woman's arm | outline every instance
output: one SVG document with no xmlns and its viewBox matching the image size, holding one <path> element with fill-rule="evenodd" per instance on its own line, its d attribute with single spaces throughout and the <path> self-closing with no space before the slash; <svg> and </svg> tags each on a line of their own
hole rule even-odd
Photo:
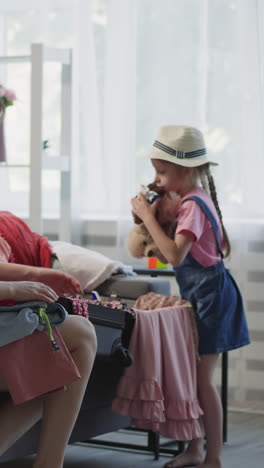
<svg viewBox="0 0 264 468">
<path fill-rule="evenodd" d="M 36 282 L 22 281 L 11 282 L 9 281 L 0 281 L 0 300 L 13 300 L 17 302 L 31 301 L 34 300 L 43 301 L 49 303 L 55 302 L 58 298 L 57 294 L 48 286 L 44 284 Z"/>
<path fill-rule="evenodd" d="M 0 263 L 0 281 L 32 281 L 36 280 L 37 282 L 37 277 L 40 269 L 37 267 L 32 267 L 27 265 L 23 265 L 10 263 Z"/>
<path fill-rule="evenodd" d="M 24 265 L 5 263 L 0 263 L 0 281 L 32 281 L 36 282 L 43 283 L 51 287 L 59 296 L 63 296 L 66 294 L 70 294 L 74 295 L 79 294 L 83 294 L 79 282 L 75 278 L 68 274 L 58 270 L 48 268 L 36 267 Z"/>
</svg>

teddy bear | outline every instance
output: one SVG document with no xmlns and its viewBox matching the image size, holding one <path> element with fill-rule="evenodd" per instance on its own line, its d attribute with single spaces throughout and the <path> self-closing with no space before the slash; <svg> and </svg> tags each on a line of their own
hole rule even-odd
<svg viewBox="0 0 264 468">
<path fill-rule="evenodd" d="M 131 231 L 129 233 L 127 239 L 127 247 L 129 252 L 131 256 L 136 258 L 149 257 L 160 257 L 161 255 L 151 236 L 147 230 L 143 222 L 139 224 L 135 224 Z"/>
<path fill-rule="evenodd" d="M 176 223 L 177 215 L 180 204 L 180 197 L 174 193 L 167 194 L 156 186 L 155 182 L 148 185 L 144 193 L 146 199 L 149 200 L 149 197 L 155 198 L 155 192 L 160 199 L 160 200 L 157 206 L 156 217 L 159 223 L 167 235 L 171 236 L 176 227 Z M 141 219 L 132 212 L 135 225 L 129 233 L 127 239 L 127 247 L 130 255 L 136 258 L 149 257 L 157 257 L 164 262 L 164 258 L 155 244 L 151 236 Z M 152 192 L 150 195 L 148 191 Z"/>
</svg>

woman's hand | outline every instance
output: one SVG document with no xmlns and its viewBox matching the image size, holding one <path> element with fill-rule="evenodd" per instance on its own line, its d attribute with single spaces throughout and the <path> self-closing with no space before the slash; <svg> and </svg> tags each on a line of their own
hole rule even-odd
<svg viewBox="0 0 264 468">
<path fill-rule="evenodd" d="M 151 204 L 147 202 L 143 194 L 141 193 L 136 197 L 132 198 L 131 201 L 133 212 L 134 213 L 144 222 L 144 221 L 147 217 L 152 216 L 154 217 L 156 212 L 157 206 L 160 200 L 160 198 L 157 199 Z"/>
<path fill-rule="evenodd" d="M 36 280 L 49 286 L 60 296 L 64 296 L 68 294 L 75 296 L 77 294 L 82 294 L 83 292 L 80 285 L 79 281 L 72 276 L 66 273 L 59 270 L 52 269 L 46 268 L 39 268 L 35 278 Z"/>
<path fill-rule="evenodd" d="M 11 299 L 17 302 L 25 302 L 35 300 L 51 303 L 57 300 L 58 296 L 54 290 L 48 286 L 42 283 L 37 282 L 25 281 L 18 281 L 10 282 L 4 281 L 0 283 L 0 300 L 7 300 Z"/>
</svg>

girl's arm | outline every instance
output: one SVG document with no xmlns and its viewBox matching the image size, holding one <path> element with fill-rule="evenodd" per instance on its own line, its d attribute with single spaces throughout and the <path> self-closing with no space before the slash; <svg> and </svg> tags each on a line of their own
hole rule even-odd
<svg viewBox="0 0 264 468">
<path fill-rule="evenodd" d="M 192 245 L 192 241 L 186 236 L 181 234 L 177 234 L 174 239 L 174 240 L 169 238 L 162 229 L 153 215 L 145 218 L 144 223 L 147 229 L 150 233 L 155 243 L 164 257 L 166 258 L 168 263 L 175 267 L 179 266 L 183 261 L 188 253 Z"/>
<path fill-rule="evenodd" d="M 140 194 L 139 196 L 131 200 L 133 211 L 141 218 L 161 253 L 167 260 L 168 263 L 175 267 L 181 264 L 192 246 L 193 241 L 185 235 L 177 234 L 173 240 L 164 232 L 155 217 L 155 212 L 158 200 L 151 205 L 145 200 L 144 196 Z"/>
<path fill-rule="evenodd" d="M 43 283 L 53 289 L 59 296 L 63 296 L 66 294 L 70 294 L 74 295 L 79 294 L 83 294 L 79 283 L 75 278 L 68 274 L 61 271 L 49 268 L 36 267 L 32 266 L 15 264 L 5 263 L 0 263 L 0 281 L 33 281 Z"/>
<path fill-rule="evenodd" d="M 160 262 L 164 263 L 165 264 L 169 263 L 168 262 L 166 258 L 160 253 L 156 255 L 156 256 Z"/>
</svg>

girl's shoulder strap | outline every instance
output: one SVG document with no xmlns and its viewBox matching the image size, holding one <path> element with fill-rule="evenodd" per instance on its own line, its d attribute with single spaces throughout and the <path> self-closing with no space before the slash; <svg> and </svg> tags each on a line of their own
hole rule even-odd
<svg viewBox="0 0 264 468">
<path fill-rule="evenodd" d="M 209 220 L 212 226 L 216 240 L 216 241 L 218 249 L 222 259 L 224 255 L 221 249 L 220 234 L 218 225 L 215 217 L 210 209 L 206 203 L 199 197 L 195 195 L 185 198 L 182 202 L 182 204 L 189 200 L 194 200 L 201 208 Z"/>
<path fill-rule="evenodd" d="M 197 202 L 197 203 L 205 213 L 210 220 L 211 220 L 211 218 L 215 219 L 215 218 L 212 212 L 208 206 L 204 201 L 203 199 L 198 196 L 194 195 L 193 195 L 183 199 L 184 200 L 180 203 L 182 204 L 189 200 L 193 200 Z"/>
</svg>

